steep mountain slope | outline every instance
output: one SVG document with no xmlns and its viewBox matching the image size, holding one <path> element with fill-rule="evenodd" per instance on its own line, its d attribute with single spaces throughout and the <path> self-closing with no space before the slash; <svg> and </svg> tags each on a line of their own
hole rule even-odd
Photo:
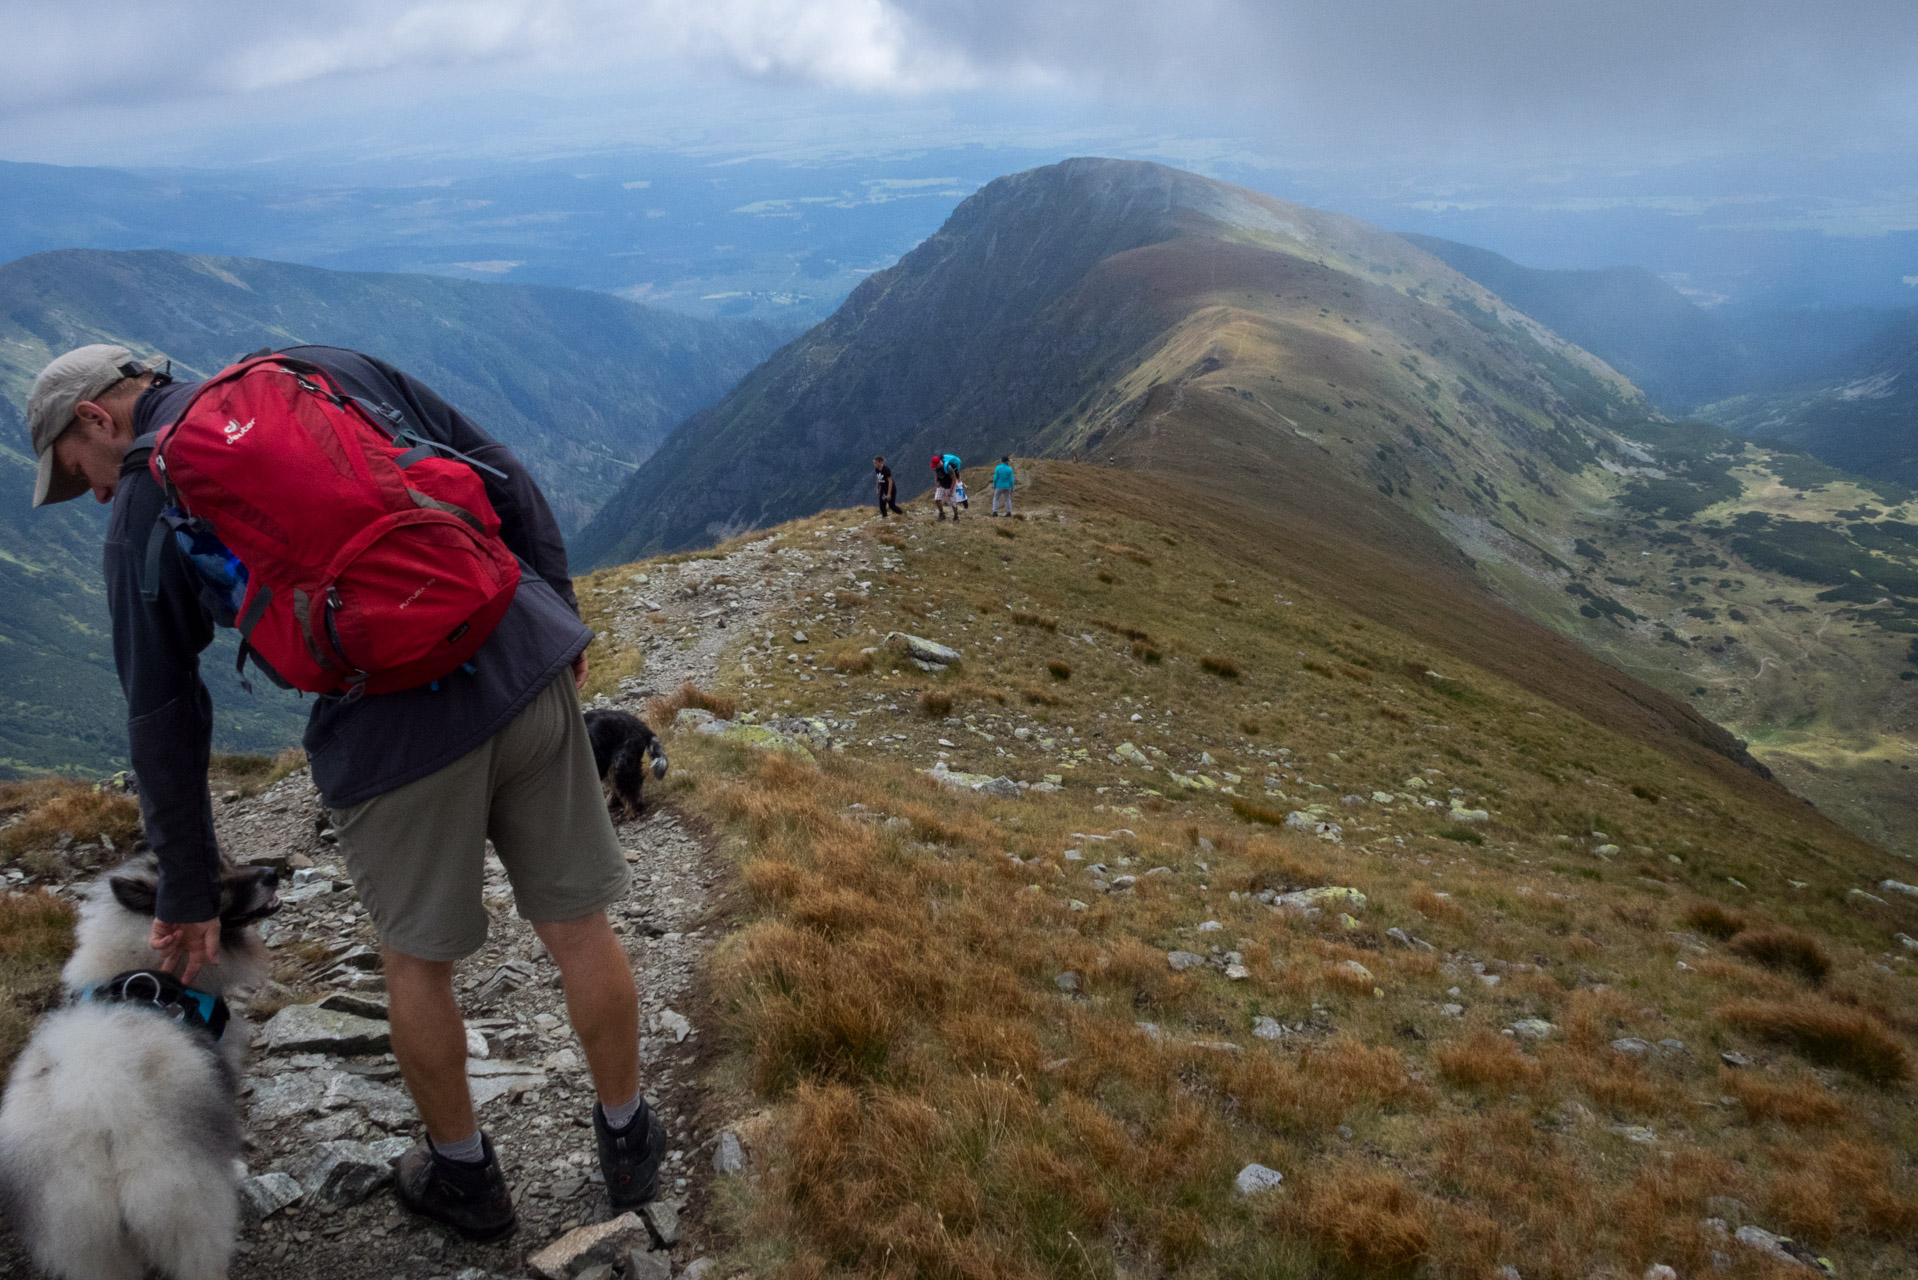
<svg viewBox="0 0 1918 1280">
<path fill-rule="evenodd" d="M 1605 359 L 1660 404 L 1680 409 L 1725 394 L 1747 374 L 1751 356 L 1730 326 L 1705 311 L 1651 272 L 1631 266 L 1592 270 L 1548 270 L 1524 267 L 1488 250 L 1435 237 L 1407 233 L 1407 239 L 1566 338 Z"/>
<path fill-rule="evenodd" d="M 578 290 L 475 284 L 422 276 L 355 275 L 253 260 L 186 257 L 175 253 L 69 251 L 41 254 L 0 266 L 0 675 L 8 694 L 0 709 L 0 776 L 49 767 L 101 773 L 120 766 L 123 750 L 122 702 L 112 666 L 98 561 L 103 514 L 80 502 L 38 513 L 29 508 L 34 463 L 22 412 L 32 377 L 51 355 L 86 342 L 115 340 L 146 356 L 164 356 L 187 376 L 213 371 L 248 349 L 306 341 L 362 347 L 424 378 L 526 458 L 568 527 L 578 525 L 679 418 L 715 398 L 776 345 L 780 334 L 764 325 L 697 320 Z M 221 708 L 223 747 L 266 750 L 296 739 L 301 714 L 293 700 L 267 691 L 248 699 L 225 676 L 231 660 L 209 659 Z"/>
<path fill-rule="evenodd" d="M 940 234 L 857 292 L 833 319 L 788 347 L 666 444 L 582 534 L 583 553 L 601 562 L 708 541 L 779 517 L 863 498 L 871 453 L 894 455 L 912 492 L 919 459 L 939 446 L 981 463 L 1002 452 L 1083 456 L 1191 484 L 1217 501 L 1284 515 L 1315 565 L 1343 564 L 1349 546 L 1389 547 L 1407 574 L 1453 573 L 1461 595 L 1486 588 L 1749 738 L 1809 796 L 1873 838 L 1918 853 L 1918 810 L 1900 768 L 1918 757 L 1918 708 L 1907 631 L 1918 626 L 1899 529 L 1915 515 L 1897 492 L 1874 493 L 1806 458 L 1668 424 L 1614 371 L 1404 240 L 1354 222 L 1155 166 L 1079 160 L 995 181 L 960 208 Z M 1484 615 L 1440 620 L 1508 653 L 1499 673 L 1541 689 L 1554 678 Z M 1408 626 L 1401 592 L 1373 578 L 1339 598 Z"/>
<path fill-rule="evenodd" d="M 1376 327 L 1393 333 L 1389 367 L 1406 412 L 1422 422 L 1436 387 L 1420 363 L 1433 359 L 1470 368 L 1484 383 L 1463 394 L 1528 453 L 1584 448 L 1554 416 L 1644 414 L 1647 406 L 1625 380 L 1402 240 L 1357 222 L 1155 165 L 1078 159 L 998 179 L 962 205 L 937 235 L 859 288 L 832 318 L 790 346 L 672 438 L 580 537 L 581 555 L 602 562 L 696 542 L 854 498 L 870 484 L 862 461 L 877 452 L 896 456 L 910 492 L 919 464 L 934 448 L 953 448 L 977 462 L 1012 447 L 1098 448 L 1124 404 L 1128 420 L 1146 405 L 1111 399 L 1121 379 L 1190 339 L 1195 314 L 1202 328 L 1243 316 L 1283 326 L 1304 382 L 1274 399 L 1308 425 L 1293 430 L 1315 440 L 1346 398 L 1323 374 L 1368 373 L 1369 360 L 1343 365 L 1351 334 Z"/>
<path fill-rule="evenodd" d="M 1781 440 L 1805 449 L 1833 466 L 1863 475 L 1918 488 L 1918 310 L 1908 313 L 1899 324 L 1845 360 L 1830 377 L 1776 394 L 1743 396 L 1703 406 L 1698 415 L 1748 435 Z"/>
<path fill-rule="evenodd" d="M 829 511 L 714 550 L 595 573 L 582 594 L 609 662 L 724 644 L 716 685 L 676 732 L 666 794 L 712 824 L 738 871 L 704 1006 L 724 1013 L 700 1031 L 711 1128 L 743 1139 L 750 1176 L 690 1188 L 689 1219 L 736 1224 L 723 1272 L 841 1275 L 1272 1277 L 1640 1276 L 1652 1268 L 1747 1280 L 1798 1274 L 1732 1231 L 1791 1234 L 1845 1276 L 1909 1273 L 1918 1193 L 1913 1167 L 1918 901 L 1883 883 L 1908 881 L 1907 865 L 1851 836 L 1771 783 L 1669 731 L 1620 732 L 1567 708 L 1563 690 L 1624 710 L 1629 682 L 1565 640 L 1492 604 L 1460 574 L 1405 574 L 1391 547 L 1341 543 L 1328 567 L 1298 516 L 1135 471 L 1028 462 L 1023 520 L 879 524 L 863 510 Z M 1496 673 L 1505 662 L 1464 625 L 1440 642 L 1350 607 L 1389 592 L 1411 621 L 1474 614 L 1560 679 L 1544 695 Z M 929 669 L 880 637 L 904 629 L 959 650 L 956 664 Z M 623 699 L 678 684 L 643 667 Z M 1284 1176 L 1265 1192 L 1244 1171 L 1255 1162 Z"/>
</svg>

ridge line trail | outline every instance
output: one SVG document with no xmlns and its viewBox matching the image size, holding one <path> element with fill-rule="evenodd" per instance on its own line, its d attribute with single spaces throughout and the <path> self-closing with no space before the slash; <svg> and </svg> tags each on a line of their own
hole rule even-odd
<svg viewBox="0 0 1918 1280">
<path fill-rule="evenodd" d="M 519 1231 L 498 1245 L 472 1245 L 398 1209 L 388 1185 L 355 1205 L 318 1206 L 313 1195 L 243 1231 L 230 1280 L 285 1276 L 290 1261 L 313 1280 L 365 1280 L 458 1273 L 469 1267 L 496 1276 L 526 1275 L 526 1258 L 573 1226 L 611 1218 L 598 1177 L 588 1116 L 593 1095 L 552 962 L 514 908 L 502 867 L 489 853 L 484 895 L 491 923 L 486 945 L 456 968 L 455 986 L 468 1027 L 488 1042 L 488 1061 L 468 1071 L 526 1070 L 516 1089 L 489 1099 L 476 1090 L 480 1123 L 493 1136 L 520 1212 Z M 643 815 L 615 828 L 635 879 L 629 894 L 607 911 L 632 963 L 640 1000 L 642 1088 L 670 1135 L 658 1198 L 678 1202 L 682 1236 L 671 1252 L 675 1271 L 720 1244 L 704 1226 L 717 1136 L 741 1120 L 702 1083 L 721 1048 L 706 986 L 707 956 L 728 927 L 721 919 L 734 869 L 706 830 L 672 804 L 671 774 L 645 787 Z M 601 608 L 606 638 L 643 653 L 644 669 L 600 702 L 644 713 L 648 698 L 674 693 L 687 680 L 711 687 L 729 644 L 762 639 L 769 614 L 793 603 L 847 556 L 841 547 L 776 550 L 766 537 L 726 553 L 618 572 L 582 592 Z M 271 930 L 281 1003 L 359 988 L 380 999 L 372 973 L 329 968 L 343 952 L 378 942 L 324 830 L 310 775 L 304 769 L 257 796 L 217 805 L 221 845 L 236 859 L 291 857 L 334 890 L 304 897 L 296 890 Z M 256 1036 L 243 1081 L 249 1173 L 295 1172 L 316 1143 L 333 1139 L 418 1138 L 420 1126 L 389 1057 L 267 1053 Z M 372 1100 L 333 1084 L 347 1074 L 392 1091 Z"/>
</svg>

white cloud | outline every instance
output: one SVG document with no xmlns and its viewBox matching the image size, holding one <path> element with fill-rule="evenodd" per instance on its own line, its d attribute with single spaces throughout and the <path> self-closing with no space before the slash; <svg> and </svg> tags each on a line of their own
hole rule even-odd
<svg viewBox="0 0 1918 1280">
<path fill-rule="evenodd" d="M 1189 107 L 1261 146 L 1306 144 L 1375 156 L 1526 155 L 1569 163 L 1611 153 L 1654 164 L 1719 150 L 1879 145 L 1918 138 L 1918 5 L 1906 0 L 1495 0 L 854 0 L 310 0 L 295 11 L 235 0 L 101 0 L 82 8 L 61 0 L 9 0 L 7 54 L 0 64 L 0 127 L 25 128 L 58 112 L 110 127 L 114 110 L 133 123 L 163 104 L 225 102 L 230 120 L 263 118 L 278 108 L 295 124 L 294 91 L 337 84 L 339 98 L 374 109 L 390 94 L 396 133 L 430 93 L 471 95 L 508 82 L 525 91 L 562 96 L 594 85 L 615 96 L 670 78 L 714 86 L 720 78 L 898 96 L 976 92 L 990 107 L 1049 90 L 1143 122 Z"/>
</svg>

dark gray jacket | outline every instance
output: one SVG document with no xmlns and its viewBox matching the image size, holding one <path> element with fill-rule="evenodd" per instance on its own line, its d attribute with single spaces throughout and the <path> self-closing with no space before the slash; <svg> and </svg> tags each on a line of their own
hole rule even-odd
<svg viewBox="0 0 1918 1280">
<path fill-rule="evenodd" d="M 505 481 L 481 472 L 505 539 L 525 569 L 511 609 L 469 665 L 431 686 L 348 701 L 334 696 L 316 697 L 304 738 L 316 785 L 328 806 L 346 808 L 415 781 L 458 759 L 502 729 L 582 652 L 593 635 L 579 620 L 562 538 L 543 495 L 515 456 L 423 384 L 378 359 L 334 347 L 296 347 L 287 353 L 325 368 L 348 394 L 399 409 L 414 430 L 505 472 Z M 149 534 L 164 505 L 161 490 L 143 467 L 126 472 L 115 494 L 104 555 L 116 665 L 127 697 L 130 750 L 149 841 L 160 860 L 159 918 L 180 924 L 217 915 L 217 850 L 207 780 L 213 705 L 199 674 L 199 656 L 213 638 L 216 621 L 189 560 L 169 538 L 160 559 L 158 599 L 148 604 L 142 591 Z M 135 434 L 153 433 L 178 418 L 199 384 L 175 383 L 147 390 L 134 405 Z"/>
</svg>

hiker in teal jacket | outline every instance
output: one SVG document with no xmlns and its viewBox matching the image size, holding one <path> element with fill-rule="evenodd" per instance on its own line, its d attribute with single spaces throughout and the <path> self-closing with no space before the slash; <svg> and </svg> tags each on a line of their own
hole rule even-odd
<svg viewBox="0 0 1918 1280">
<path fill-rule="evenodd" d="M 1009 456 L 1003 456 L 995 469 L 993 475 L 993 503 L 991 515 L 997 516 L 1002 498 L 1005 506 L 1005 513 L 1008 517 L 1012 515 L 1012 501 L 1015 479 Z"/>
</svg>

